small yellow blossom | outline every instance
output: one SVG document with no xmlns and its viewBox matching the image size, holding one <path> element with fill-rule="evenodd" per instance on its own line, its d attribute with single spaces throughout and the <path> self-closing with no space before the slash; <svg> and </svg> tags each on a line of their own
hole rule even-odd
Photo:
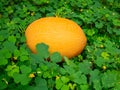
<svg viewBox="0 0 120 90">
<path fill-rule="evenodd" d="M 61 77 L 58 76 L 56 76 L 56 80 L 57 80 Z"/>
<path fill-rule="evenodd" d="M 84 11 L 82 10 L 84 9 L 80 9 L 80 12 Z"/>
<path fill-rule="evenodd" d="M 32 72 L 29 76 L 30 78 L 34 78 L 35 76 Z"/>
<path fill-rule="evenodd" d="M 17 57 L 13 57 L 14 60 L 17 60 Z"/>
<path fill-rule="evenodd" d="M 102 69 L 105 70 L 108 68 L 104 65 L 103 67 L 102 65 Z"/>
<path fill-rule="evenodd" d="M 105 47 L 103 46 L 105 45 L 100 45 L 101 48 Z"/>
<path fill-rule="evenodd" d="M 29 14 L 31 14 L 31 16 L 33 16 L 35 15 L 35 12 L 33 12 Z"/>
</svg>

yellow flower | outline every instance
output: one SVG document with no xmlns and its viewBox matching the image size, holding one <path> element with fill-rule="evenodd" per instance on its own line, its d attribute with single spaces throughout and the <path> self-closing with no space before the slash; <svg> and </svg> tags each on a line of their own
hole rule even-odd
<svg viewBox="0 0 120 90">
<path fill-rule="evenodd" d="M 100 45 L 101 48 L 105 47 L 103 46 L 105 45 Z"/>
<path fill-rule="evenodd" d="M 33 16 L 35 15 L 35 12 L 33 12 L 29 14 L 31 14 L 31 16 Z"/>
<path fill-rule="evenodd" d="M 61 77 L 58 76 L 56 76 L 56 80 L 57 80 Z"/>
<path fill-rule="evenodd" d="M 34 78 L 35 76 L 32 72 L 29 76 L 30 78 Z"/>
<path fill-rule="evenodd" d="M 103 67 L 102 65 L 102 69 L 105 70 L 108 68 L 104 65 Z"/>
</svg>

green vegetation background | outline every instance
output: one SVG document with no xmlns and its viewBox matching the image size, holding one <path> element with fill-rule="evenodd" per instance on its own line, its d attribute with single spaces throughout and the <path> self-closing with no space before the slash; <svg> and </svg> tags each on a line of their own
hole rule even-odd
<svg viewBox="0 0 120 90">
<path fill-rule="evenodd" d="M 0 90 L 120 90 L 120 1 L 118 0 L 1 0 L 0 3 Z M 75 57 L 70 60 L 64 56 L 65 62 L 56 64 L 57 61 L 61 61 L 61 57 L 59 53 L 55 52 L 51 56 L 48 51 L 48 46 L 42 43 L 37 45 L 38 54 L 33 55 L 26 45 L 25 41 L 26 42 L 24 33 L 27 26 L 33 21 L 42 17 L 48 16 L 55 16 L 67 18 L 72 20 L 79 24 L 83 29 L 86 35 L 88 40 L 87 45 L 82 54 Z M 49 62 L 44 59 L 51 57 Z"/>
</svg>

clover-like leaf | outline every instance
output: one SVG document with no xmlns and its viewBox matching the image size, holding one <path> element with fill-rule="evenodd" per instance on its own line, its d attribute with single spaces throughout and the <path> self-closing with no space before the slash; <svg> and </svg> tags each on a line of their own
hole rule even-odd
<svg viewBox="0 0 120 90">
<path fill-rule="evenodd" d="M 87 61 L 83 61 L 83 62 L 79 64 L 79 67 L 80 71 L 84 73 L 84 74 L 88 74 L 91 70 L 91 63 Z"/>
<path fill-rule="evenodd" d="M 63 85 L 61 89 L 62 90 L 69 90 L 69 86 L 67 85 Z"/>
<path fill-rule="evenodd" d="M 96 22 L 95 24 L 96 28 L 98 28 L 99 29 L 103 27 L 103 22 Z"/>
<path fill-rule="evenodd" d="M 7 84 L 1 80 L 0 81 L 0 90 L 5 90 L 6 87 L 7 89 Z"/>
<path fill-rule="evenodd" d="M 19 57 L 20 55 L 20 51 L 16 49 L 15 51 L 14 49 L 14 57 Z"/>
<path fill-rule="evenodd" d="M 56 83 L 56 87 L 55 85 L 56 89 L 59 89 L 64 85 L 61 79 L 59 79 L 61 78 L 57 79 L 55 83 Z"/>
<path fill-rule="evenodd" d="M 15 65 L 8 65 L 6 69 L 5 69 L 7 72 L 8 76 L 13 77 L 14 73 L 19 73 L 19 67 Z"/>
<path fill-rule="evenodd" d="M 7 41 L 3 43 L 4 47 L 12 53 L 15 52 L 13 51 L 17 49 L 17 48 L 13 42 Z"/>
<path fill-rule="evenodd" d="M 114 19 L 113 22 L 114 25 L 116 26 L 120 26 L 120 20 L 118 19 Z"/>
<path fill-rule="evenodd" d="M 19 73 L 14 73 L 13 77 L 14 75 L 14 79 L 15 83 L 19 83 L 21 81 L 21 77 Z"/>
<path fill-rule="evenodd" d="M 109 59 L 109 55 L 110 56 L 107 52 L 102 52 L 101 55 L 104 59 Z"/>
<path fill-rule="evenodd" d="M 50 60 L 53 62 L 58 63 L 56 62 L 61 62 L 62 60 L 62 56 L 59 54 L 61 53 L 55 52 L 50 56 Z"/>
<path fill-rule="evenodd" d="M 64 76 L 62 76 L 61 79 L 63 83 L 65 83 L 69 82 L 70 79 L 68 77 Z"/>
<path fill-rule="evenodd" d="M 4 41 L 4 36 L 2 35 L 0 35 L 0 41 Z"/>
<path fill-rule="evenodd" d="M 82 84 L 84 85 L 80 85 L 80 89 L 83 90 L 88 90 L 89 86 L 86 84 Z"/>
<path fill-rule="evenodd" d="M 90 72 L 90 81 L 93 81 L 97 79 L 98 81 L 100 79 L 100 75 L 99 77 L 100 71 L 96 69 Z"/>
<path fill-rule="evenodd" d="M 97 79 L 93 81 L 93 86 L 95 90 L 102 90 L 102 86 L 100 80 L 97 80 Z"/>
<path fill-rule="evenodd" d="M 21 65 L 20 68 L 21 72 L 24 73 L 30 73 L 31 72 L 31 68 L 30 67 L 25 65 Z"/>
<path fill-rule="evenodd" d="M 15 77 L 13 77 L 16 84 L 17 83 L 21 83 L 21 85 L 26 85 L 30 82 L 31 78 L 29 78 L 27 74 L 23 74 L 16 73 L 15 72 L 13 76 Z"/>
<path fill-rule="evenodd" d="M 117 82 L 117 72 L 115 71 L 109 71 L 105 72 L 102 76 L 102 86 L 106 88 L 114 87 Z"/>
<path fill-rule="evenodd" d="M 43 77 L 46 78 L 51 78 L 52 77 L 50 72 L 48 71 L 47 71 L 43 73 Z"/>
<path fill-rule="evenodd" d="M 95 61 L 95 64 L 100 67 L 105 64 L 105 61 L 103 57 L 99 57 L 99 55 Z"/>
<path fill-rule="evenodd" d="M 21 82 L 21 85 L 26 85 L 30 82 L 31 78 L 29 78 L 27 74 L 21 74 L 21 78 L 22 78 L 20 82 Z"/>
<path fill-rule="evenodd" d="M 86 76 L 81 74 L 81 72 L 76 72 L 76 73 L 72 75 L 71 73 L 70 79 L 74 82 L 78 84 L 87 84 L 87 80 Z"/>
<path fill-rule="evenodd" d="M 36 45 L 37 52 L 39 56 L 39 57 L 44 58 L 48 58 L 49 54 L 48 47 L 49 46 L 43 43 L 41 43 Z"/>
<path fill-rule="evenodd" d="M 6 65 L 8 63 L 8 59 L 4 58 L 5 57 L 0 57 L 0 65 Z"/>
<path fill-rule="evenodd" d="M 6 58 L 10 58 L 12 55 L 8 49 L 6 48 L 2 48 L 0 51 L 0 55 L 1 59 L 2 57 Z"/>
<path fill-rule="evenodd" d="M 87 32 L 88 37 L 89 36 L 93 36 L 95 33 L 94 29 L 90 29 L 92 30 L 88 29 Z"/>
<path fill-rule="evenodd" d="M 48 88 L 46 80 L 39 77 L 36 77 L 35 82 L 37 87 L 39 87 L 39 90 L 48 90 Z"/>
<path fill-rule="evenodd" d="M 24 55 L 22 56 L 20 56 L 20 61 L 24 61 L 28 60 L 28 56 Z"/>
<path fill-rule="evenodd" d="M 60 68 L 60 73 L 63 75 L 65 75 L 67 71 L 63 68 Z"/>
<path fill-rule="evenodd" d="M 13 36 L 9 36 L 8 39 L 8 41 L 15 43 L 16 41 L 16 37 L 12 35 Z"/>
</svg>

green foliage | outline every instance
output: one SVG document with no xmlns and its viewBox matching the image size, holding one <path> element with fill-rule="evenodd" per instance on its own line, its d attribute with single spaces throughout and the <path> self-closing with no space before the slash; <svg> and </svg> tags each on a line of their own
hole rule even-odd
<svg viewBox="0 0 120 90">
<path fill-rule="evenodd" d="M 1 0 L 0 3 L 0 62 L 0 90 L 41 90 L 100 90 L 120 90 L 120 31 L 120 0 L 11 0 L 5 1 L 7 0 Z M 47 16 L 54 16 L 67 18 L 73 20 L 81 26 L 87 37 L 87 44 L 83 52 L 79 55 L 73 58 L 69 59 L 67 57 L 63 57 L 57 52 L 50 54 L 49 51 L 49 46 L 43 43 L 41 43 L 36 46 L 37 54 L 33 54 L 28 48 L 26 44 L 26 40 L 24 32 L 27 26 L 36 19 Z"/>
</svg>

